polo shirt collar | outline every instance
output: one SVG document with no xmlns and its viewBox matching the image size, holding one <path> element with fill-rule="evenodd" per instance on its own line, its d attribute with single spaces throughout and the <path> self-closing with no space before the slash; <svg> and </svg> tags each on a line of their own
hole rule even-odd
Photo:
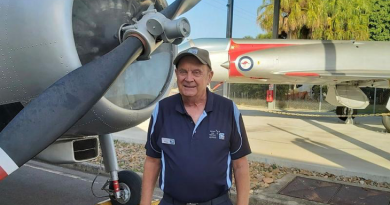
<svg viewBox="0 0 390 205">
<path fill-rule="evenodd" d="M 179 100 L 180 103 L 177 103 L 176 106 L 176 111 L 177 111 L 182 114 L 186 114 L 187 113 L 184 107 L 184 104 L 180 93 L 176 96 L 178 96 Z"/>
<path fill-rule="evenodd" d="M 207 98 L 205 108 L 204 110 L 207 112 L 211 112 L 213 109 L 213 99 L 214 97 L 212 91 L 211 93 L 207 87 L 206 90 Z M 178 96 L 180 99 L 180 103 L 176 104 L 176 111 L 177 111 L 182 114 L 187 114 L 186 110 L 185 110 L 183 101 L 181 95 L 182 94 L 178 94 Z"/>
<path fill-rule="evenodd" d="M 210 92 L 208 88 L 206 88 L 207 98 L 206 106 L 205 107 L 205 111 L 207 112 L 211 112 L 213 109 L 213 100 L 214 96 L 212 92 Z"/>
</svg>

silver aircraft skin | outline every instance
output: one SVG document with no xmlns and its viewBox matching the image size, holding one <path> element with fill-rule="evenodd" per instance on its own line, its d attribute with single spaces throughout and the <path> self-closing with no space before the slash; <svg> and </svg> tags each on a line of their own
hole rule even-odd
<svg viewBox="0 0 390 205">
<path fill-rule="evenodd" d="M 213 81 L 236 83 L 275 84 L 299 84 L 328 85 L 328 91 L 326 99 L 331 105 L 353 109 L 365 109 L 369 104 L 369 100 L 359 87 L 366 87 L 389 88 L 390 70 L 390 42 L 359 41 L 345 40 L 341 41 L 309 40 L 269 39 L 260 40 L 246 39 L 224 39 L 204 38 L 200 39 L 191 39 L 179 46 L 179 51 L 194 46 L 206 49 L 210 52 L 214 73 Z M 383 122 L 387 130 L 390 131 L 390 118 L 384 115 Z M 390 111 L 389 101 L 386 107 Z"/>
<path fill-rule="evenodd" d="M 0 106 L 18 103 L 25 106 L 47 88 L 59 79 L 82 65 L 80 57 L 83 51 L 79 46 L 80 42 L 76 42 L 78 36 L 94 38 L 93 29 L 77 33 L 80 29 L 74 26 L 86 24 L 88 28 L 98 28 L 97 22 L 77 12 L 76 7 L 88 1 L 48 0 L 33 1 L 25 0 L 0 0 Z M 133 127 L 149 118 L 155 103 L 169 92 L 172 82 L 173 65 L 171 63 L 177 49 L 172 44 L 164 44 L 153 53 L 151 60 L 135 62 L 116 81 L 102 98 L 69 130 L 63 135 L 61 140 L 71 140 L 93 135 L 101 135 L 116 132 Z M 120 3 L 128 1 L 99 1 L 95 7 L 89 8 L 90 12 L 98 13 L 110 10 L 118 10 L 125 6 Z M 146 8 L 153 3 L 161 7 L 167 7 L 166 0 L 155 0 L 142 2 L 133 1 L 134 9 Z M 76 160 L 49 158 L 49 161 L 57 163 L 70 163 L 88 160 L 92 157 Z M 128 12 L 129 19 L 137 14 Z M 93 49 L 98 50 L 100 45 L 96 45 Z M 45 155 L 51 155 L 51 151 Z M 95 58 L 99 57 L 98 53 Z"/>
<path fill-rule="evenodd" d="M 187 48 L 191 46 L 196 46 L 209 50 L 215 74 L 215 81 L 223 81 L 237 83 L 286 84 L 323 84 L 332 85 L 341 84 L 349 82 L 355 82 L 364 86 L 369 82 L 375 81 L 375 86 L 380 84 L 384 87 L 389 87 L 387 82 L 390 77 L 390 42 L 358 41 L 331 41 L 309 40 L 267 39 L 262 40 L 242 39 L 219 39 L 206 38 L 202 39 L 191 39 L 187 42 L 179 46 L 179 51 Z M 240 63 L 245 63 L 245 56 L 249 57 L 248 68 L 243 68 Z"/>
</svg>

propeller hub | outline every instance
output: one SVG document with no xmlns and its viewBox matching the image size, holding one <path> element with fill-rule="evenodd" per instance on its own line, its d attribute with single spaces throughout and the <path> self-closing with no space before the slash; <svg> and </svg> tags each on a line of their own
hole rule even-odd
<svg viewBox="0 0 390 205">
<path fill-rule="evenodd" d="M 149 8 L 147 11 L 143 12 L 144 16 L 137 22 L 133 25 L 123 26 L 121 31 L 118 33 L 123 33 L 123 36 L 121 36 L 122 42 L 126 39 L 131 36 L 139 38 L 143 44 L 144 50 L 140 57 L 136 60 L 146 60 L 150 59 L 150 54 L 159 46 L 163 43 L 178 43 L 177 39 L 181 39 L 189 36 L 191 30 L 190 25 L 187 19 L 183 17 L 179 19 L 175 20 L 171 20 L 167 18 L 162 14 L 158 12 L 153 8 Z"/>
</svg>

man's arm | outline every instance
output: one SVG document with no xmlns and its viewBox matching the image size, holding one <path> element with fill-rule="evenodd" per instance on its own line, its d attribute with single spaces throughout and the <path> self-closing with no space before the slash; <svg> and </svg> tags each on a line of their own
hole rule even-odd
<svg viewBox="0 0 390 205">
<path fill-rule="evenodd" d="M 155 158 L 147 156 L 146 157 L 144 165 L 144 169 L 142 187 L 141 201 L 140 204 L 143 205 L 150 205 L 151 203 L 155 185 L 158 175 L 160 171 L 161 163 L 161 159 L 159 158 Z"/>
<path fill-rule="evenodd" d="M 233 160 L 233 170 L 236 184 L 237 192 L 237 205 L 248 205 L 249 203 L 250 182 L 249 170 L 249 166 L 248 161 L 246 156 L 240 158 L 239 159 Z"/>
</svg>

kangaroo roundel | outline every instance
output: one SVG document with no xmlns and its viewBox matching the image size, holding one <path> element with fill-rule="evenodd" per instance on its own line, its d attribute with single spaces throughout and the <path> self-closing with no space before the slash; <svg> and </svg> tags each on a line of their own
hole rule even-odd
<svg viewBox="0 0 390 205">
<path fill-rule="evenodd" d="M 252 69 L 253 67 L 253 61 L 250 57 L 246 56 L 245 56 L 241 58 L 240 57 L 238 64 L 239 69 L 243 71 L 248 71 Z"/>
</svg>

